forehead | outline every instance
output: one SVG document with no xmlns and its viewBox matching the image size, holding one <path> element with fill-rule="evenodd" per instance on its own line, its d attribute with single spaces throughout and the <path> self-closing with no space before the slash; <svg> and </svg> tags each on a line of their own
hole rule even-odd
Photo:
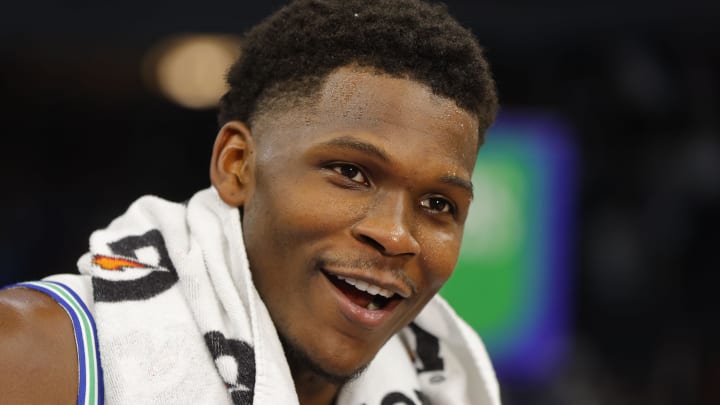
<svg viewBox="0 0 720 405">
<path fill-rule="evenodd" d="M 401 144 L 405 142 L 424 142 L 431 153 L 438 157 L 446 156 L 471 167 L 475 162 L 478 140 L 478 123 L 476 117 L 456 105 L 454 101 L 436 95 L 426 86 L 413 80 L 381 74 L 366 68 L 344 67 L 329 74 L 318 93 L 304 105 L 269 113 L 256 123 L 253 129 L 261 144 L 277 147 L 290 141 L 283 136 L 292 131 L 293 143 L 311 141 L 320 134 L 332 134 L 360 132 L 373 134 L 381 144 Z"/>
</svg>

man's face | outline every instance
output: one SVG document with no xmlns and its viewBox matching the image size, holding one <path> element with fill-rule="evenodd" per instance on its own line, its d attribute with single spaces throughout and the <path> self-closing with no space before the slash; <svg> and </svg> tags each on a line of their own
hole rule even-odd
<svg viewBox="0 0 720 405">
<path fill-rule="evenodd" d="M 243 231 L 254 282 L 283 340 L 328 374 L 340 377 L 349 376 L 370 362 L 386 340 L 410 322 L 448 279 L 456 264 L 465 220 L 472 197 L 470 179 L 476 156 L 477 120 L 449 100 L 433 95 L 428 88 L 413 81 L 375 74 L 356 68 L 342 68 L 329 75 L 316 104 L 259 119 L 252 132 L 255 143 L 255 188 L 244 205 Z"/>
</svg>

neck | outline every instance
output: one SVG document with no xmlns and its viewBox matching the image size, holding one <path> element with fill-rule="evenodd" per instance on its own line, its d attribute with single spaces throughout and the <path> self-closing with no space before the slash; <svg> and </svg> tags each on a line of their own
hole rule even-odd
<svg viewBox="0 0 720 405">
<path fill-rule="evenodd" d="M 279 337 L 284 350 L 285 354 L 298 397 L 300 405 L 332 405 L 340 389 L 343 385 L 355 376 L 348 376 L 336 375 L 326 371 L 309 356 L 279 333 Z"/>
<path fill-rule="evenodd" d="M 295 384 L 295 388 L 298 396 L 300 405 L 332 405 L 339 390 L 339 386 L 331 383 L 322 377 L 307 369 L 301 370 L 291 367 L 291 372 Z"/>
</svg>

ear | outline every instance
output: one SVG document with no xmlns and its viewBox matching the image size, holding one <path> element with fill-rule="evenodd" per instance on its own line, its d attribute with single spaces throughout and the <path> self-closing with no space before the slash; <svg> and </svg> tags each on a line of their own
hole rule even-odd
<svg viewBox="0 0 720 405">
<path fill-rule="evenodd" d="M 237 207 L 244 205 L 252 194 L 255 186 L 255 143 L 247 126 L 239 121 L 230 121 L 221 128 L 216 138 L 211 159 L 210 176 L 212 184 L 218 192 L 220 197 L 226 204 Z"/>
</svg>

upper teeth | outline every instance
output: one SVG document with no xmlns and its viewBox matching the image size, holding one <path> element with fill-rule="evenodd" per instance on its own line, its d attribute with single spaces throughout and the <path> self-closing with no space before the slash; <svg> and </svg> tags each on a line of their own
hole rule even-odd
<svg viewBox="0 0 720 405">
<path fill-rule="evenodd" d="M 380 295 L 386 298 L 389 298 L 395 294 L 388 290 L 378 286 L 368 283 L 364 281 L 342 276 L 335 276 L 342 280 L 360 290 L 368 293 L 372 295 Z"/>
</svg>

